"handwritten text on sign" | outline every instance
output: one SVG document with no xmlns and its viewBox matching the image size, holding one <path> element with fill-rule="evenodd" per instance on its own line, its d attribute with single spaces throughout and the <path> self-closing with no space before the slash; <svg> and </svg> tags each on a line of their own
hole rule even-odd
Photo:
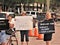
<svg viewBox="0 0 60 45">
<path fill-rule="evenodd" d="M 15 25 L 16 30 L 28 30 L 33 28 L 33 21 L 31 20 L 33 20 L 32 16 L 17 16 L 16 15 L 15 20 L 16 18 Z"/>
</svg>

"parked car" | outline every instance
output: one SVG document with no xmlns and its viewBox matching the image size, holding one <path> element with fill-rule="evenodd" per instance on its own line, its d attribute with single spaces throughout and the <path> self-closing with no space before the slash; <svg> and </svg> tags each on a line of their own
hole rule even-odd
<svg viewBox="0 0 60 45">
<path fill-rule="evenodd" d="M 33 17 L 33 18 L 37 18 L 37 15 L 38 11 L 26 11 L 27 15 L 29 15 Z"/>
<path fill-rule="evenodd" d="M 0 14 L 4 14 L 8 16 L 9 15 L 10 15 L 14 18 L 15 17 L 15 13 L 13 12 L 0 12 Z"/>
<path fill-rule="evenodd" d="M 9 24 L 7 19 L 5 18 L 7 17 L 6 14 L 7 13 L 2 13 L 1 11 L 0 16 L 0 30 L 8 30 L 9 28 Z"/>
</svg>

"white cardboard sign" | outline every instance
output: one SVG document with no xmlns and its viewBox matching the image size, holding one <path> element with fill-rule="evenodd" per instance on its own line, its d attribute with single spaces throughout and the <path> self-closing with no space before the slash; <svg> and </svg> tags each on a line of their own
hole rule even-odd
<svg viewBox="0 0 60 45">
<path fill-rule="evenodd" d="M 33 20 L 32 22 L 33 18 L 32 16 L 16 16 L 15 18 L 16 22 L 15 20 L 15 26 L 16 30 L 28 30 L 33 29 Z"/>
</svg>

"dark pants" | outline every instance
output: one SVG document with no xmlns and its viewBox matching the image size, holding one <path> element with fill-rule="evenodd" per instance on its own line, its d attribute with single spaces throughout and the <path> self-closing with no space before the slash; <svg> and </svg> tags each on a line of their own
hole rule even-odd
<svg viewBox="0 0 60 45">
<path fill-rule="evenodd" d="M 44 34 L 44 41 L 51 41 L 52 37 L 52 33 L 46 33 L 48 34 Z"/>
<path fill-rule="evenodd" d="M 24 42 L 24 36 L 25 34 L 25 39 L 27 43 L 29 41 L 28 34 L 28 30 L 22 30 L 20 31 L 21 35 L 21 42 Z"/>
</svg>

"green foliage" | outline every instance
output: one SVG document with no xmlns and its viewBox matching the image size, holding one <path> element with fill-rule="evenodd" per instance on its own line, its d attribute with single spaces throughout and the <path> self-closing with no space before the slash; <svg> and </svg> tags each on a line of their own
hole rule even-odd
<svg viewBox="0 0 60 45">
<path fill-rule="evenodd" d="M 4 2 L 2 3 L 9 6 L 10 5 L 12 5 L 12 3 L 17 2 L 27 3 L 31 2 L 30 3 L 36 2 L 45 3 L 47 1 L 45 0 L 0 0 L 0 2 Z M 53 3 L 60 4 L 60 0 L 51 0 L 52 2 L 50 3 Z"/>
</svg>

